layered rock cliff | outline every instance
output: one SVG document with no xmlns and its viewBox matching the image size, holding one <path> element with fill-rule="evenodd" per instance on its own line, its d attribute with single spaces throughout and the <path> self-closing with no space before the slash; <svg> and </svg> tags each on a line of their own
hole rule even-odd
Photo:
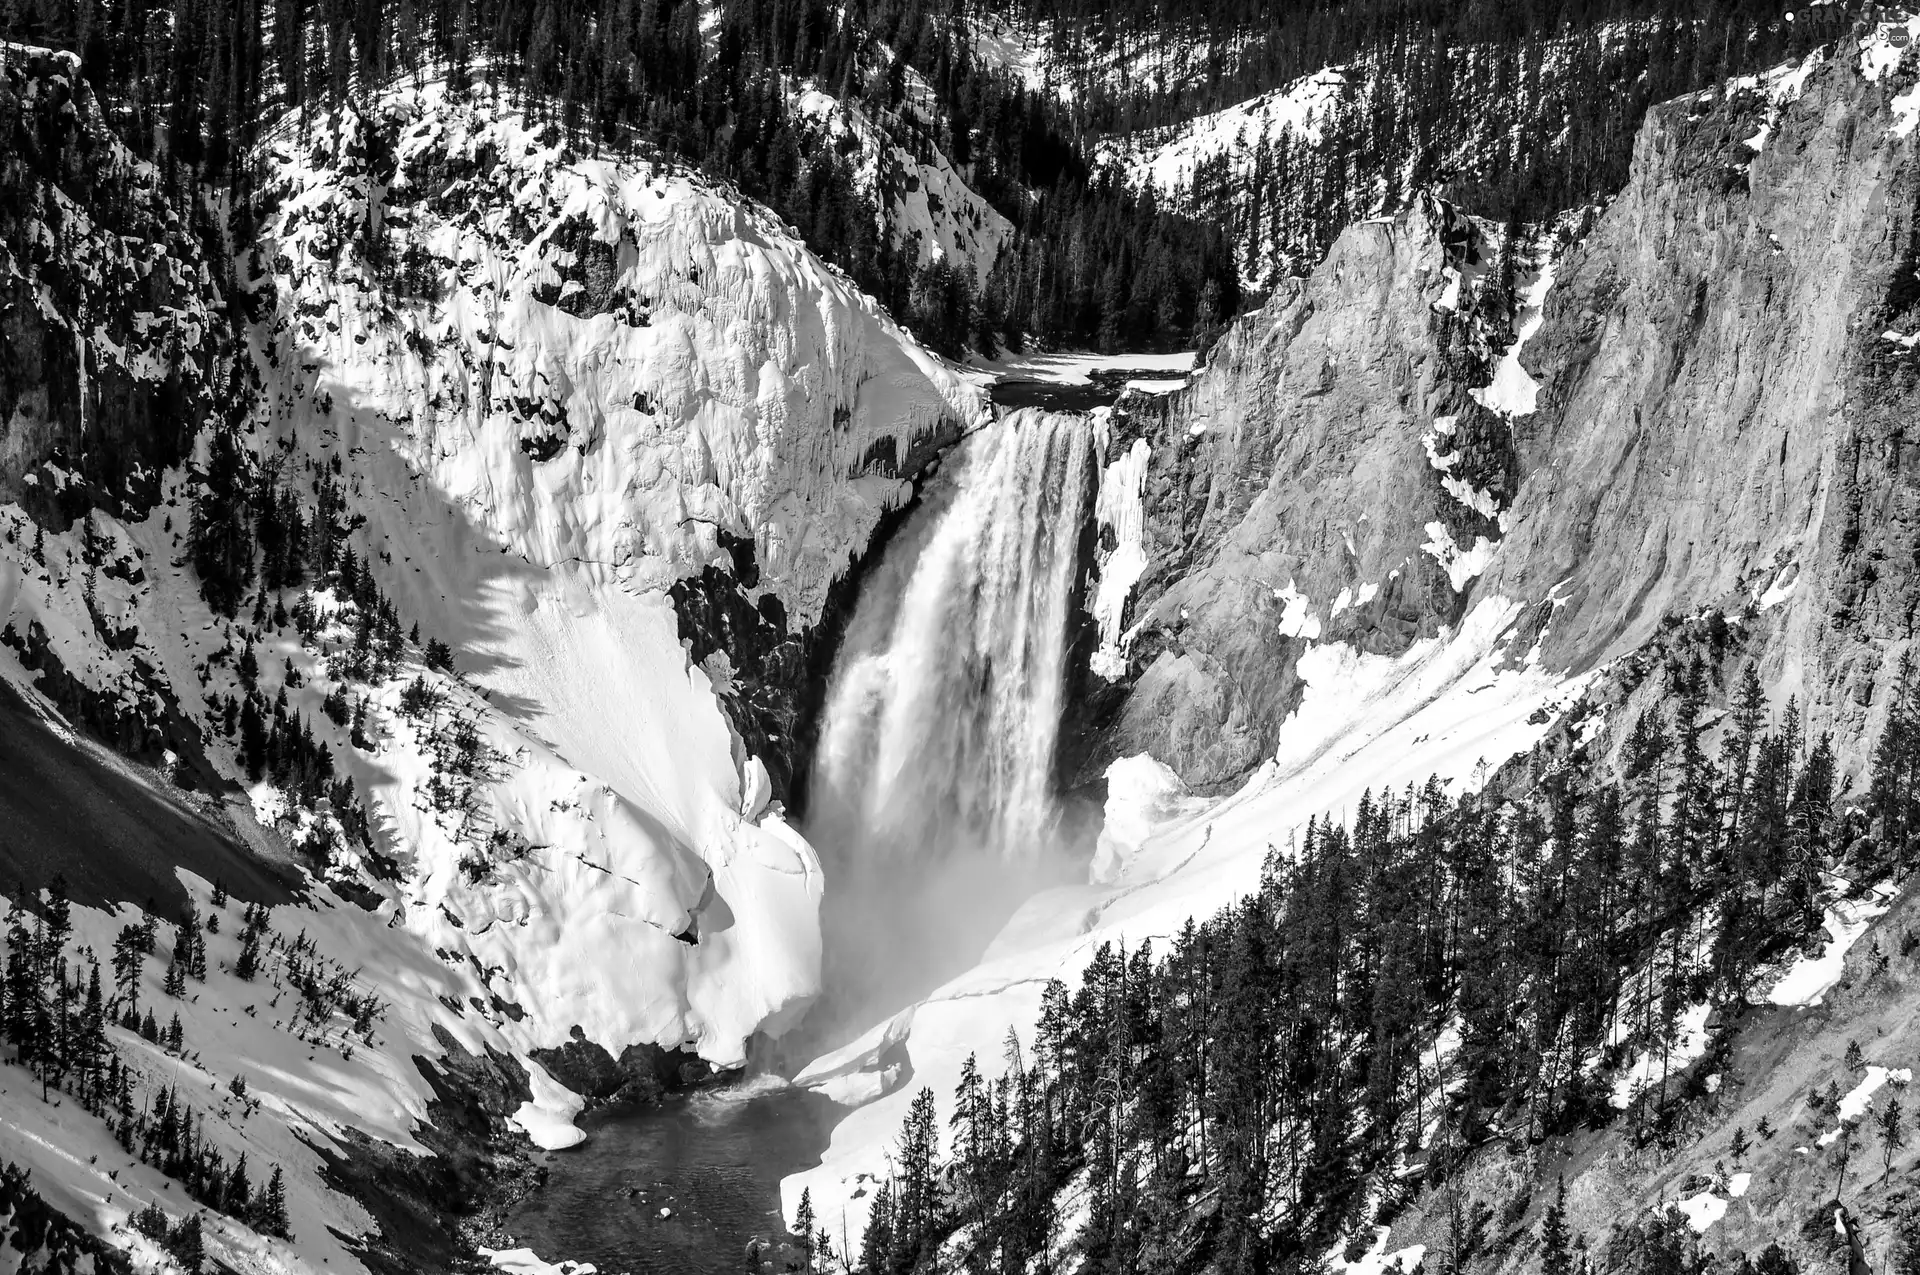
<svg viewBox="0 0 1920 1275">
<path fill-rule="evenodd" d="M 1911 87 L 1919 60 L 1888 40 L 1901 27 L 1874 30 L 1864 44 L 1770 78 L 1666 105 L 1644 123 L 1630 185 L 1560 266 L 1540 332 L 1523 356 L 1542 381 L 1542 409 L 1516 432 L 1522 479 L 1511 536 L 1482 586 L 1533 599 L 1568 581 L 1542 651 L 1548 662 L 1585 668 L 1646 641 L 1663 617 L 1710 607 L 1764 612 L 1766 678 L 1782 694 L 1799 693 L 1815 730 L 1832 729 L 1849 756 L 1876 730 L 1920 592 L 1913 550 L 1915 472 L 1902 447 L 1915 410 L 1912 357 L 1916 184 Z"/>
<path fill-rule="evenodd" d="M 1101 615 L 1114 685 L 1094 678 L 1076 780 L 1091 780 L 1111 758 L 1148 750 L 1195 786 L 1231 784 L 1267 756 L 1300 695 L 1294 668 L 1305 643 L 1335 640 L 1385 654 L 1456 620 L 1473 597 L 1503 596 L 1525 603 L 1540 660 L 1580 673 L 1645 643 L 1665 620 L 1712 608 L 1752 620 L 1764 678 L 1777 699 L 1799 695 L 1815 730 L 1832 729 L 1853 765 L 1879 724 L 1920 596 L 1914 552 L 1915 484 L 1906 436 L 1915 405 L 1915 67 L 1905 23 L 1865 29 L 1865 41 L 1654 110 L 1644 124 L 1628 189 L 1519 261 L 1510 294 L 1486 293 L 1497 254 L 1440 204 L 1348 230 L 1312 278 L 1283 285 L 1261 311 L 1239 321 L 1189 387 L 1160 402 L 1120 404 L 1111 426 L 1102 572 L 1132 535 L 1143 551 L 1133 594 Z"/>
<path fill-rule="evenodd" d="M 1122 401 L 1108 431 L 1103 495 L 1103 676 L 1089 683 L 1093 732 L 1076 777 L 1089 780 L 1113 758 L 1146 750 L 1200 788 L 1231 783 L 1273 754 L 1280 726 L 1301 698 L 1298 657 L 1313 640 L 1344 640 L 1370 653 L 1395 654 L 1461 616 L 1471 583 L 1499 535 L 1513 480 L 1507 419 L 1475 398 L 1469 387 L 1487 379 L 1507 317 L 1497 303 L 1490 318 L 1479 313 L 1487 276 L 1486 235 L 1444 202 L 1426 200 L 1404 216 L 1355 226 L 1311 278 L 1285 282 L 1263 309 L 1234 325 L 1188 388 L 1166 398 Z M 1111 586 L 1130 551 L 1143 557 L 1137 586 L 1123 611 Z"/>
</svg>

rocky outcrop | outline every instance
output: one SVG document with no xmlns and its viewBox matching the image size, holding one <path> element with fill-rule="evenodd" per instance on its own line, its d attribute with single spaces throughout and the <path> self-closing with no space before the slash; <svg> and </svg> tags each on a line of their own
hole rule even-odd
<svg viewBox="0 0 1920 1275">
<path fill-rule="evenodd" d="M 74 55 L 9 45 L 0 54 L 0 265 L 0 502 L 20 502 L 40 517 L 62 523 L 90 507 L 146 509 L 158 498 L 159 471 L 183 459 L 200 427 L 238 399 L 230 387 L 232 338 L 219 265 L 206 246 L 215 232 L 190 197 L 166 191 L 159 169 L 134 157 L 108 129 Z"/>
<path fill-rule="evenodd" d="M 1567 582 L 1541 651 L 1549 664 L 1583 669 L 1646 642 L 1664 617 L 1711 607 L 1765 612 L 1764 674 L 1780 695 L 1801 695 L 1813 730 L 1831 729 L 1853 762 L 1876 728 L 1920 595 L 1915 558 L 1916 474 L 1904 446 L 1915 412 L 1916 242 L 1913 120 L 1895 109 L 1920 64 L 1872 28 L 1824 61 L 1651 111 L 1641 131 L 1630 185 L 1563 262 L 1525 361 L 1542 383 L 1541 411 L 1521 424 L 1516 442 L 1523 477 L 1511 535 L 1481 587 L 1533 599 Z M 1894 68 L 1884 72 L 1875 48 L 1893 50 Z"/>
<path fill-rule="evenodd" d="M 1337 640 L 1388 655 L 1454 621 L 1477 595 L 1528 602 L 1542 661 L 1582 672 L 1647 643 L 1665 620 L 1714 609 L 1749 620 L 1764 678 L 1777 699 L 1800 696 L 1813 731 L 1832 730 L 1851 769 L 1878 728 L 1920 603 L 1920 497 L 1909 444 L 1920 343 L 1913 86 L 1919 62 L 1907 23 L 1864 27 L 1837 52 L 1654 109 L 1641 129 L 1630 185 L 1536 279 L 1515 279 L 1540 311 L 1508 306 L 1475 235 L 1439 205 L 1350 229 L 1310 280 L 1286 283 L 1262 311 L 1239 322 L 1189 388 L 1160 402 L 1116 408 L 1106 460 L 1117 464 L 1142 440 L 1148 449 L 1137 518 L 1146 567 L 1120 617 L 1123 675 L 1110 685 L 1091 678 L 1074 778 L 1088 781 L 1113 757 L 1149 750 L 1199 788 L 1230 783 L 1267 756 L 1301 693 L 1293 669 L 1307 640 Z M 1107 518 L 1106 559 L 1119 547 L 1125 519 Z M 1503 334 L 1503 317 L 1519 309 L 1524 345 Z"/>
<path fill-rule="evenodd" d="M 1107 443 L 1102 508 L 1112 509 L 1116 468 L 1143 443 L 1150 453 L 1139 492 L 1140 540 L 1146 566 L 1124 614 L 1115 614 L 1126 670 L 1117 687 L 1091 683 L 1075 779 L 1090 781 L 1115 757 L 1148 750 L 1200 789 L 1230 784 L 1272 754 L 1280 726 L 1301 695 L 1295 664 L 1307 640 L 1338 637 L 1370 651 L 1393 654 L 1459 616 L 1470 571 L 1453 548 L 1495 541 L 1510 482 L 1507 424 L 1471 398 L 1466 387 L 1487 380 L 1486 322 L 1471 314 L 1483 236 L 1446 204 L 1430 200 L 1399 218 L 1352 227 L 1311 279 L 1287 281 L 1263 309 L 1235 324 L 1188 389 L 1162 399 L 1125 400 L 1115 409 Z M 1497 503 L 1465 504 L 1442 484 L 1450 473 Z M 1122 535 L 1110 514 L 1102 534 L 1110 552 Z"/>
</svg>

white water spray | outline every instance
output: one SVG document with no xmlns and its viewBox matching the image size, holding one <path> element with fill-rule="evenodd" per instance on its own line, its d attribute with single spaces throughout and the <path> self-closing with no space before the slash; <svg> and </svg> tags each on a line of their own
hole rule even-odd
<svg viewBox="0 0 1920 1275">
<path fill-rule="evenodd" d="M 897 598 L 865 598 L 840 658 L 823 736 L 816 796 L 849 822 L 860 848 L 873 854 L 922 856 L 933 847 L 961 840 L 1003 856 L 1029 855 L 1048 831 L 1052 811 L 1049 783 L 1063 695 L 1068 623 L 1089 461 L 1089 436 L 1084 418 L 1023 411 L 972 443 L 955 490 L 919 550 Z"/>
<path fill-rule="evenodd" d="M 836 665 L 812 787 L 809 836 L 829 859 L 828 942 L 842 954 L 828 980 L 847 1001 L 869 1001 L 941 973 L 948 963 L 971 958 L 1046 869 L 1059 820 L 1050 784 L 1062 707 L 1079 540 L 1091 483 L 1090 425 L 1083 416 L 1028 410 L 1015 414 L 970 440 L 930 487 L 926 503 L 868 578 Z"/>
</svg>

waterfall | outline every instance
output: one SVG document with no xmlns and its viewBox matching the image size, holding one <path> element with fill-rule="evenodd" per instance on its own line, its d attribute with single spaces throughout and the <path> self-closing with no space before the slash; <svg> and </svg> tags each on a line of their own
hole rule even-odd
<svg viewBox="0 0 1920 1275">
<path fill-rule="evenodd" d="M 815 799 L 827 803 L 821 813 L 864 855 L 921 856 L 937 849 L 1029 856 L 1049 832 L 1052 810 L 1049 788 L 1063 695 L 1068 624 L 1091 458 L 1086 418 L 1026 410 L 973 438 L 924 533 L 903 547 L 908 569 L 887 571 L 864 594 L 836 668 L 817 767 Z"/>
<path fill-rule="evenodd" d="M 1081 532 L 1092 482 L 1090 424 L 1084 416 L 1022 410 L 967 440 L 928 484 L 923 505 L 869 573 L 835 665 L 812 782 L 808 834 L 827 862 L 828 983 L 844 1014 L 897 1004 L 975 957 L 1017 903 L 1060 863 L 1051 779 L 1065 688 L 1067 647 Z"/>
</svg>

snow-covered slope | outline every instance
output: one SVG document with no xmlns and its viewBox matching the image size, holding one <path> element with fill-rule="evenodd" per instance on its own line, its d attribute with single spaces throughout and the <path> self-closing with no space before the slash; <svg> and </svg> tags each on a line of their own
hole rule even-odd
<svg viewBox="0 0 1920 1275">
<path fill-rule="evenodd" d="M 1294 83 L 1217 112 L 1199 116 L 1172 127 L 1103 140 L 1098 150 L 1100 161 L 1117 165 L 1133 186 L 1154 189 L 1159 196 L 1181 203 L 1189 201 L 1206 165 L 1214 164 L 1225 168 L 1215 179 L 1243 184 L 1253 178 L 1259 152 L 1269 150 L 1283 137 L 1307 146 L 1317 146 L 1341 96 L 1348 91 L 1348 78 L 1340 68 L 1328 68 Z"/>
<path fill-rule="evenodd" d="M 920 159 L 897 142 L 883 123 L 876 121 L 862 104 L 839 101 L 816 87 L 806 87 L 794 102 L 800 115 L 816 123 L 833 146 L 858 155 L 854 178 L 861 189 L 871 194 L 884 228 L 918 267 L 942 261 L 964 270 L 975 289 L 982 288 L 1014 230 L 1009 220 L 974 191 L 939 148 L 922 142 L 927 154 Z M 915 96 L 932 97 L 916 72 L 907 72 Z"/>
<path fill-rule="evenodd" d="M 378 419 L 394 431 L 380 439 L 510 550 L 541 566 L 570 561 L 603 567 L 637 590 L 661 586 L 718 557 L 719 532 L 755 540 L 762 578 L 801 624 L 816 616 L 827 586 L 864 544 L 883 509 L 905 493 L 892 462 L 930 434 L 953 434 L 979 407 L 963 384 L 763 212 L 683 171 L 574 155 L 553 126 L 529 127 L 517 113 L 456 97 L 432 83 L 389 91 L 370 120 L 356 115 L 339 137 L 308 141 L 283 130 L 264 147 L 283 203 L 266 231 L 288 348 L 302 363 L 274 417 L 278 429 L 338 431 Z M 375 246 L 400 286 L 355 246 Z"/>
<path fill-rule="evenodd" d="M 820 869 L 723 711 L 727 662 L 692 666 L 667 584 L 751 559 L 739 582 L 771 624 L 796 632 L 820 615 L 830 586 L 906 493 L 909 458 L 970 425 L 984 409 L 973 390 L 769 217 L 728 191 L 661 165 L 580 157 L 513 110 L 428 84 L 397 86 L 339 122 L 275 130 L 261 148 L 266 222 L 242 283 L 259 390 L 228 401 L 259 507 L 259 540 L 305 544 L 305 572 L 270 589 L 251 581 L 232 620 L 209 609 L 187 560 L 193 509 L 228 454 L 210 429 L 186 466 L 154 475 L 154 503 L 37 529 L 18 506 L 0 506 L 0 674 L 26 691 L 57 674 L 137 719 L 182 714 L 237 834 L 284 858 L 289 848 L 360 905 L 317 892 L 271 922 L 288 940 L 301 931 L 388 1009 L 372 1037 L 352 1040 L 324 1017 L 298 1038 L 268 989 L 232 978 L 218 939 L 206 985 L 180 1009 L 192 1062 L 121 1041 L 148 1074 L 205 1090 L 213 1143 L 286 1166 L 294 1246 L 226 1227 L 208 1246 L 245 1269 L 352 1269 L 350 1241 L 371 1219 L 320 1184 L 325 1137 L 355 1133 L 407 1149 L 438 1091 L 414 1064 L 458 1047 L 525 1088 L 504 1110 L 540 1145 L 565 1145 L 581 1100 L 550 1080 L 533 1053 L 575 1041 L 687 1051 L 719 1066 L 739 1065 L 755 1032 L 779 1033 L 818 992 Z M 23 1072 L 6 1071 L 0 1112 L 50 1202 L 103 1229 L 166 1189 L 157 1174 L 119 1168 L 104 1128 L 74 1105 L 45 1106 Z M 79 909 L 73 947 L 105 952 L 122 917 Z M 287 749 L 250 775 L 246 754 L 256 704 Z M 63 487 L 73 478 L 43 455 L 20 458 L 24 488 Z M 243 1116 L 219 1098 L 232 1074 L 245 1074 L 262 1106 Z M 181 758 L 155 748 L 165 775 Z M 187 882 L 204 911 L 207 883 Z"/>
</svg>

